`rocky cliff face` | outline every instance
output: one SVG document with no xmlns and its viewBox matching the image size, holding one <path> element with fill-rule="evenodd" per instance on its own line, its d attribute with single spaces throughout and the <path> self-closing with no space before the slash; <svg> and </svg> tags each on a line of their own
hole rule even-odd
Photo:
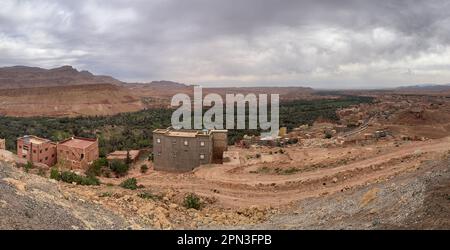
<svg viewBox="0 0 450 250">
<path fill-rule="evenodd" d="M 75 85 L 98 84 L 113 84 L 117 85 L 122 83 L 120 81 L 108 76 L 97 76 L 87 71 L 80 71 L 70 66 L 64 66 L 52 69 L 44 69 L 35 67 L 17 66 L 7 67 L 0 68 L 0 89 L 32 88 L 35 87 L 64 86 Z"/>
</svg>

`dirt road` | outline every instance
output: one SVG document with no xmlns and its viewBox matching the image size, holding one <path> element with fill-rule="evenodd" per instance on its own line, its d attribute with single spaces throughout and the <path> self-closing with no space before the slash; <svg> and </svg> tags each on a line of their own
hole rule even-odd
<svg viewBox="0 0 450 250">
<path fill-rule="evenodd" d="M 232 165 L 228 166 L 220 165 L 204 166 L 198 169 L 192 174 L 181 175 L 166 173 L 152 173 L 138 178 L 139 182 L 146 186 L 153 186 L 161 188 L 174 188 L 188 192 L 194 192 L 201 195 L 217 197 L 219 205 L 227 207 L 240 207 L 254 205 L 263 206 L 282 207 L 296 201 L 310 197 L 315 197 L 351 189 L 390 178 L 404 172 L 413 171 L 419 168 L 421 163 L 427 160 L 438 158 L 450 149 L 450 138 L 443 139 L 420 142 L 412 142 L 403 146 L 390 148 L 388 153 L 374 156 L 354 162 L 333 167 L 302 172 L 288 175 L 260 174 L 233 170 L 243 166 Z"/>
</svg>

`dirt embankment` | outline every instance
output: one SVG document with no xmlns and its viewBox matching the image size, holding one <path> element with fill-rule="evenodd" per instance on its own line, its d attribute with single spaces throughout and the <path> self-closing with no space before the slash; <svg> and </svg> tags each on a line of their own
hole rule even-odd
<svg viewBox="0 0 450 250">
<path fill-rule="evenodd" d="M 0 162 L 0 229 L 125 229 L 131 226 L 125 219 L 113 212 L 105 209 L 100 205 L 93 202 L 63 191 L 58 184 L 48 179 L 35 175 L 28 174 L 10 164 L 4 162 Z"/>
</svg>

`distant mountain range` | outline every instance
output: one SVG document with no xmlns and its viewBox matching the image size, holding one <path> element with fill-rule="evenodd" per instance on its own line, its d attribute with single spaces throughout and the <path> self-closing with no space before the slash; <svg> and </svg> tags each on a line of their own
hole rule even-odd
<svg viewBox="0 0 450 250">
<path fill-rule="evenodd" d="M 404 86 L 396 88 L 395 87 L 396 90 L 405 91 L 433 91 L 431 92 L 438 91 L 449 91 L 450 89 L 450 83 L 448 84 L 421 84 L 408 86 Z"/>
<path fill-rule="evenodd" d="M 94 75 L 88 71 L 80 71 L 70 66 L 64 66 L 52 69 L 44 69 L 35 67 L 17 66 L 7 67 L 0 68 L 0 89 L 26 88 L 39 87 L 64 86 L 75 85 L 98 84 L 113 84 L 118 85 L 122 83 L 122 82 L 109 76 L 98 76 Z"/>
</svg>

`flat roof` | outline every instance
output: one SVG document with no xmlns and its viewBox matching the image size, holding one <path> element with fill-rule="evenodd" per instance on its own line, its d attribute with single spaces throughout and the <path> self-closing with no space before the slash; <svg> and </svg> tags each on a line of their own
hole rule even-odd
<svg viewBox="0 0 450 250">
<path fill-rule="evenodd" d="M 46 139 L 31 135 L 28 135 L 18 138 L 21 139 L 25 141 L 26 140 L 28 140 L 30 143 L 38 145 L 39 144 L 48 143 L 46 142 L 51 142 L 50 140 Z"/>
<path fill-rule="evenodd" d="M 61 145 L 65 145 L 69 147 L 78 148 L 86 148 L 90 146 L 95 143 L 96 143 L 96 140 L 92 139 L 78 138 L 75 137 L 67 140 L 60 143 Z"/>
<path fill-rule="evenodd" d="M 154 133 L 161 134 L 174 137 L 191 137 L 191 138 L 199 136 L 210 136 L 212 133 L 217 132 L 225 133 L 228 131 L 226 130 L 189 130 L 185 129 L 175 130 L 172 128 L 168 128 L 166 129 L 156 129 L 152 132 Z"/>
<path fill-rule="evenodd" d="M 127 155 L 127 151 L 115 151 L 107 155 L 107 159 L 125 159 Z M 130 158 L 134 159 L 135 158 L 139 155 L 140 151 L 138 150 L 131 150 L 129 151 L 130 155 Z"/>
</svg>

